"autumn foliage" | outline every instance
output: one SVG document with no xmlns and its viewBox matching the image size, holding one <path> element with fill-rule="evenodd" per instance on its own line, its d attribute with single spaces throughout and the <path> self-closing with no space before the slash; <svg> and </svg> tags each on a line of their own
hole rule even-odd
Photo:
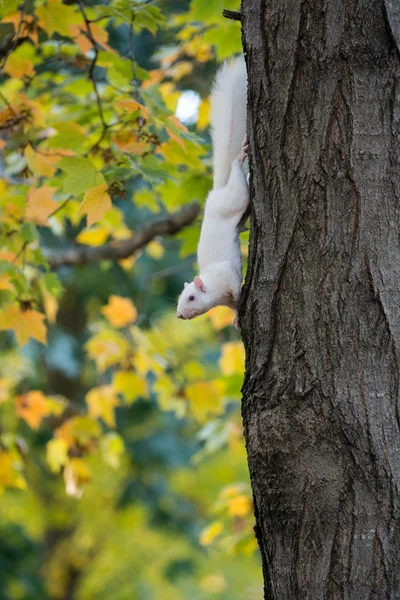
<svg viewBox="0 0 400 600">
<path fill-rule="evenodd" d="M 175 299 L 185 279 L 193 276 L 200 207 L 211 184 L 208 121 L 208 89 L 218 62 L 241 50 L 239 25 L 222 19 L 222 8 L 237 8 L 236 3 L 110 1 L 0 0 L 0 344 L 0 489 L 3 517 L 0 526 L 7 542 L 0 546 L 0 579 L 4 577 L 0 598 L 223 598 L 258 597 L 259 576 L 252 527 L 252 510 L 241 428 L 239 404 L 244 362 L 243 349 L 228 309 L 216 309 L 192 323 L 175 319 Z M 195 91 L 198 105 L 190 120 L 179 119 L 178 103 L 188 89 Z"/>
</svg>

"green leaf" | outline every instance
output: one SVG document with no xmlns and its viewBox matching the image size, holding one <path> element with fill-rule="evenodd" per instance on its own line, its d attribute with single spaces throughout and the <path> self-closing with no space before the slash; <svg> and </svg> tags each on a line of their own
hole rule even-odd
<svg viewBox="0 0 400 600">
<path fill-rule="evenodd" d="M 21 3 L 21 0 L 0 0 L 0 17 L 1 19 L 5 17 L 7 15 L 16 11 L 18 7 Z"/>
<path fill-rule="evenodd" d="M 54 296 L 58 297 L 62 291 L 62 285 L 59 279 L 55 273 L 50 272 L 42 274 L 42 279 L 47 291 L 54 295 Z"/>
<path fill-rule="evenodd" d="M 133 168 L 143 176 L 143 178 L 153 184 L 158 184 L 163 182 L 163 181 L 171 176 L 169 172 L 161 167 L 159 160 L 152 155 L 147 155 L 141 162 L 137 162 L 131 161 Z"/>
<path fill-rule="evenodd" d="M 68 26 L 74 22 L 74 13 L 72 8 L 68 7 L 62 3 L 62 0 L 47 0 L 46 5 L 36 9 L 36 13 L 40 20 L 39 23 L 50 37 L 56 32 L 64 36 L 69 37 L 70 33 Z"/>
<path fill-rule="evenodd" d="M 20 235 L 22 239 L 25 243 L 29 243 L 35 240 L 37 236 L 37 230 L 34 224 L 32 223 L 26 222 L 25 221 L 20 228 Z"/>
<path fill-rule="evenodd" d="M 109 432 L 101 438 L 100 443 L 100 448 L 102 456 L 105 462 L 115 469 L 120 466 L 120 459 L 125 449 L 124 442 L 120 435 L 114 432 Z"/>
<path fill-rule="evenodd" d="M 102 174 L 98 172 L 92 163 L 88 159 L 80 157 L 66 157 L 59 161 L 57 166 L 64 171 L 66 175 L 63 180 L 63 186 L 62 188 L 65 193 L 77 196 L 85 193 L 92 188 L 106 183 Z"/>
</svg>

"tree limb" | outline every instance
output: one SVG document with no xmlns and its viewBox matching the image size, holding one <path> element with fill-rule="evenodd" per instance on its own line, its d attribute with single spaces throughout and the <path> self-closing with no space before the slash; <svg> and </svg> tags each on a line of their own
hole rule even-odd
<svg viewBox="0 0 400 600">
<path fill-rule="evenodd" d="M 222 13 L 222 16 L 229 19 L 239 21 L 241 21 L 241 13 L 237 11 L 233 11 L 228 9 L 224 9 Z"/>
<path fill-rule="evenodd" d="M 200 212 L 200 206 L 196 201 L 176 212 L 145 225 L 134 234 L 131 238 L 119 242 L 115 241 L 99 247 L 94 247 L 79 245 L 63 250 L 58 250 L 44 249 L 43 254 L 47 259 L 52 269 L 68 265 L 80 265 L 107 260 L 117 261 L 129 257 L 137 251 L 145 246 L 158 235 L 173 235 L 192 223 Z"/>
</svg>

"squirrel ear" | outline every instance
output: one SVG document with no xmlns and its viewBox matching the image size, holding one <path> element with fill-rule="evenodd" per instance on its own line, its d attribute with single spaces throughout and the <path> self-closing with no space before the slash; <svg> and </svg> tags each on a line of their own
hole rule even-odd
<svg viewBox="0 0 400 600">
<path fill-rule="evenodd" d="M 194 280 L 195 287 L 203 292 L 205 292 L 206 291 L 204 285 L 203 281 L 202 280 L 199 276 L 196 276 Z"/>
<path fill-rule="evenodd" d="M 184 288 L 185 288 L 189 285 L 188 282 L 185 282 L 184 284 Z"/>
</svg>

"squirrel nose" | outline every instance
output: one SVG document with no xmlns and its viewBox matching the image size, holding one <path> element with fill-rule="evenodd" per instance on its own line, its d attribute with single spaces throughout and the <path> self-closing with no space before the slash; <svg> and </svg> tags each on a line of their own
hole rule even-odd
<svg viewBox="0 0 400 600">
<path fill-rule="evenodd" d="M 180 314 L 176 316 L 179 317 L 177 318 L 184 319 L 183 315 Z"/>
</svg>

